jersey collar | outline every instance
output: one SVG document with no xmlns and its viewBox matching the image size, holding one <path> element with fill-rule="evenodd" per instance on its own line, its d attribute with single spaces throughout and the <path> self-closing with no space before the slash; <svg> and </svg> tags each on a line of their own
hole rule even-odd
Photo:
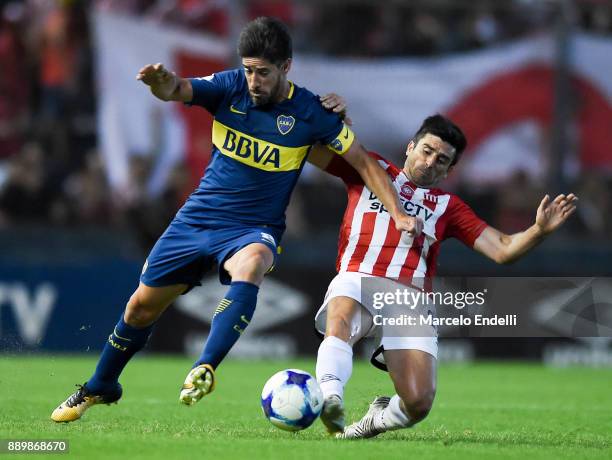
<svg viewBox="0 0 612 460">
<path fill-rule="evenodd" d="M 400 187 L 406 184 L 415 192 L 418 190 L 422 191 L 424 195 L 424 193 L 428 193 L 430 189 L 422 187 L 419 186 L 409 179 L 409 178 L 402 168 L 400 172 L 397 177 L 397 181 Z"/>
<path fill-rule="evenodd" d="M 286 99 L 292 99 L 294 92 L 294 85 L 292 81 L 288 81 L 290 87 L 288 95 Z"/>
</svg>

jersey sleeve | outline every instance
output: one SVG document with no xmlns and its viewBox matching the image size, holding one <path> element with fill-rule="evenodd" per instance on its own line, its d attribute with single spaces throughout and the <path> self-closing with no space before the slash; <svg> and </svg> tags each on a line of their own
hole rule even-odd
<svg viewBox="0 0 612 460">
<path fill-rule="evenodd" d="M 193 93 L 192 101 L 187 105 L 197 105 L 203 107 L 214 115 L 224 97 L 234 85 L 238 74 L 238 70 L 232 70 L 215 73 L 205 77 L 191 78 L 190 81 L 192 85 Z"/>
<path fill-rule="evenodd" d="M 348 151 L 353 142 L 355 137 L 352 131 L 341 119 L 338 115 L 323 108 L 320 102 L 316 101 L 316 105 L 313 118 L 314 142 L 319 142 L 329 148 L 336 153 L 341 155 Z"/>
<path fill-rule="evenodd" d="M 475 213 L 469 206 L 456 196 L 452 196 L 450 206 L 448 219 L 449 219 L 445 234 L 445 238 L 456 238 L 469 247 L 473 247 L 475 240 L 479 237 L 482 232 L 488 225 L 485 221 L 478 217 Z"/>
<path fill-rule="evenodd" d="M 326 172 L 341 179 L 346 183 L 353 183 L 358 182 L 361 178 L 357 171 L 342 157 L 338 155 L 333 155 L 330 162 L 325 169 Z"/>
<path fill-rule="evenodd" d="M 342 156 L 334 155 L 325 169 L 326 172 L 343 180 L 347 184 L 364 184 L 364 182 L 360 175 Z M 382 168 L 387 170 L 388 164 L 380 155 L 373 152 L 368 152 L 369 155 L 380 163 Z"/>
</svg>

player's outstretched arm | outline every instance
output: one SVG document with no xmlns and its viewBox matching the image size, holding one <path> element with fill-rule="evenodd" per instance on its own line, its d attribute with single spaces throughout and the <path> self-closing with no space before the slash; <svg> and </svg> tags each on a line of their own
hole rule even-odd
<svg viewBox="0 0 612 460">
<path fill-rule="evenodd" d="M 389 212 L 395 223 L 397 230 L 405 232 L 412 236 L 418 236 L 421 232 L 423 227 L 423 223 L 421 219 L 410 216 L 406 213 L 401 205 L 398 194 L 391 182 L 388 175 L 385 171 L 375 159 L 368 155 L 356 138 L 349 149 L 343 156 L 360 175 L 369 189 L 377 196 Z"/>
<path fill-rule="evenodd" d="M 149 86 L 151 91 L 155 96 L 164 101 L 172 101 L 191 102 L 193 98 L 193 91 L 191 83 L 188 79 L 178 77 L 175 73 L 168 70 L 161 63 L 145 65 L 139 72 L 135 78 L 140 81 Z"/>
<path fill-rule="evenodd" d="M 534 247 L 548 235 L 558 229 L 575 211 L 578 198 L 572 193 L 568 195 L 558 195 L 551 203 L 549 195 L 545 196 L 538 207 L 535 223 L 523 232 L 507 235 L 491 227 L 487 227 L 476 240 L 474 244 L 474 249 L 498 263 L 502 264 L 514 262 Z"/>
<path fill-rule="evenodd" d="M 405 232 L 414 237 L 420 234 L 424 225 L 421 219 L 407 215 L 401 205 L 398 195 L 387 174 L 377 161 L 370 156 L 355 138 L 347 152 L 343 155 L 345 160 L 359 173 L 368 188 L 377 195 L 392 217 L 396 225 L 397 230 Z M 352 121 L 346 117 L 347 102 L 340 96 L 334 93 L 330 93 L 320 98 L 324 107 L 337 113 L 343 118 L 346 124 L 352 125 Z M 331 156 L 322 151 L 322 147 L 314 146 L 309 157 L 309 162 L 325 171 L 331 160 Z"/>
</svg>

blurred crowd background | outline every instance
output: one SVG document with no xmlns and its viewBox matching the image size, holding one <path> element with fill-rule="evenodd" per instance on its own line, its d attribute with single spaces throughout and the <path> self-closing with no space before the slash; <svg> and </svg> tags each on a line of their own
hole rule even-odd
<svg viewBox="0 0 612 460">
<path fill-rule="evenodd" d="M 99 152 L 96 125 L 97 98 L 92 37 L 88 13 L 94 8 L 145 18 L 220 37 L 232 38 L 234 4 L 228 0 L 135 0 L 63 1 L 51 0 L 5 1 L 0 1 L 0 228 L 30 225 L 61 227 L 91 226 L 126 231 L 138 238 L 144 252 L 154 241 L 193 187 L 185 166 L 180 163 L 168 177 L 163 193 L 152 197 L 145 191 L 154 158 L 143 154 L 130 157 L 131 192 L 118 200 L 109 187 Z M 494 2 L 375 2 L 353 1 L 328 2 L 244 1 L 241 11 L 248 19 L 262 15 L 277 15 L 291 26 L 297 53 L 364 58 L 387 57 L 438 56 L 495 46 L 515 39 L 552 30 L 556 26 L 550 2 L 524 1 Z M 452 185 L 485 219 L 508 232 L 519 230 L 532 222 L 537 204 L 544 191 L 542 185 L 519 172 L 503 183 L 473 191 L 464 182 Z M 580 211 L 571 224 L 572 238 L 612 240 L 610 177 L 597 174 L 579 175 L 569 187 L 581 197 Z M 313 228 L 336 230 L 344 204 L 343 192 L 327 193 L 326 213 L 312 207 L 312 187 L 340 187 L 328 181 L 306 181 L 299 186 L 289 214 L 289 235 L 308 235 Z M 607 37 L 612 36 L 612 3 L 600 1 L 575 2 L 574 27 Z"/>
</svg>

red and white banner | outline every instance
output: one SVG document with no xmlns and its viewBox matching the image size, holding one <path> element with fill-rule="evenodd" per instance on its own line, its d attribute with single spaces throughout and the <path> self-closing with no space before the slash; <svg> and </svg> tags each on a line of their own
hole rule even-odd
<svg viewBox="0 0 612 460">
<path fill-rule="evenodd" d="M 378 151 L 401 164 L 406 145 L 425 117 L 434 113 L 442 113 L 454 120 L 466 133 L 469 147 L 452 177 L 479 183 L 495 183 L 521 169 L 533 177 L 544 178 L 547 169 L 553 112 L 555 45 L 551 37 L 539 37 L 469 53 L 442 57 L 387 60 L 326 60 L 302 57 L 295 60 L 292 72 L 295 80 L 317 92 L 335 91 L 347 98 L 356 136 L 369 148 Z M 571 50 L 572 68 L 571 83 L 575 99 L 570 102 L 573 112 L 573 124 L 568 127 L 569 144 L 566 171 L 571 174 L 590 169 L 612 171 L 612 131 L 612 58 L 612 40 L 579 35 L 573 39 Z"/>
<path fill-rule="evenodd" d="M 346 97 L 357 137 L 364 145 L 401 164 L 406 144 L 426 116 L 438 112 L 450 116 L 466 133 L 470 145 L 452 177 L 479 183 L 496 182 L 521 169 L 537 179 L 545 177 L 548 163 L 553 107 L 555 45 L 551 37 L 542 36 L 474 52 L 444 57 L 358 60 L 295 56 L 290 79 L 320 94 L 335 92 Z M 133 154 L 158 155 L 156 172 L 150 184 L 151 192 L 159 190 L 171 165 L 185 155 L 195 180 L 200 177 L 210 151 L 210 116 L 203 110 L 157 101 L 135 77 L 139 68 L 148 63 L 162 62 L 182 76 L 202 76 L 226 68 L 234 58 L 234 44 L 129 18 L 122 18 L 99 12 L 94 17 L 98 64 L 100 141 L 113 187 L 120 192 L 129 191 L 129 156 Z M 612 40 L 578 35 L 572 40 L 572 86 L 575 96 L 571 101 L 573 123 L 568 129 L 569 144 L 566 171 L 572 174 L 585 170 L 612 171 Z"/>
<path fill-rule="evenodd" d="M 169 172 L 179 159 L 186 158 L 195 182 L 201 176 L 210 154 L 212 117 L 204 110 L 188 108 L 178 103 L 162 102 L 153 96 L 145 85 L 135 79 L 139 69 L 147 64 L 161 63 L 181 76 L 196 76 L 207 75 L 228 67 L 230 48 L 222 41 L 185 31 L 169 28 L 152 21 L 144 21 L 99 11 L 93 17 L 96 46 L 96 71 L 98 86 L 98 108 L 99 140 L 111 185 L 121 199 L 128 199 L 131 191 L 129 160 L 132 155 L 153 155 L 157 157 L 156 165 L 149 185 L 150 192 L 154 194 L 161 190 Z"/>
</svg>

